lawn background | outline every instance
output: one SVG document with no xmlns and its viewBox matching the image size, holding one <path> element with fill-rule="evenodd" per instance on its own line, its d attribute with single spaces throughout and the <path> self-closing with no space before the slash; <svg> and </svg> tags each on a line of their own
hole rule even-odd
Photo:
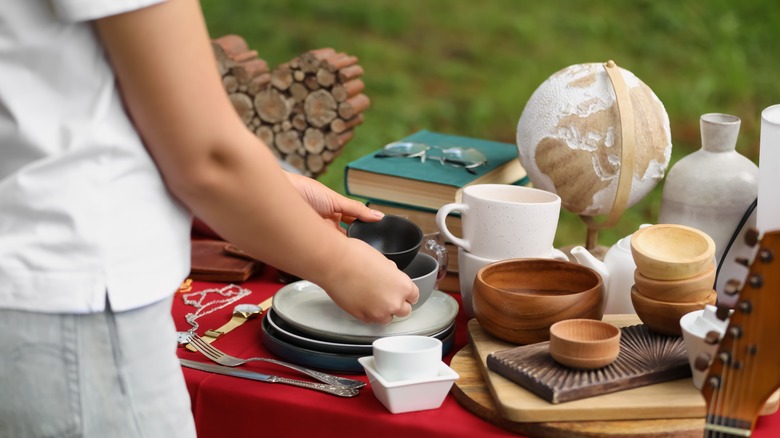
<svg viewBox="0 0 780 438">
<path fill-rule="evenodd" d="M 766 107 L 780 102 L 778 40 L 780 33 L 780 11 L 775 0 L 732 1 L 724 0 L 563 1 L 481 0 L 477 2 L 448 0 L 202 0 L 202 4 L 211 37 L 237 33 L 273 67 L 313 48 L 330 47 L 357 57 L 364 70 L 363 80 L 372 104 L 365 114 L 365 123 L 355 130 L 355 137 L 319 180 L 343 194 L 343 168 L 347 163 L 387 143 L 421 129 L 514 143 L 517 122 L 530 95 L 550 75 L 568 65 L 613 60 L 649 85 L 664 104 L 670 119 L 673 144 L 672 164 L 700 147 L 699 116 L 710 111 L 732 114 L 743 119 L 736 150 L 758 163 L 760 112 Z M 599 244 L 612 245 L 616 239 L 633 231 L 641 223 L 657 221 L 663 181 L 649 196 L 625 212 L 618 226 L 600 233 Z M 563 210 L 555 245 L 584 243 L 585 227 L 577 217 Z"/>
</svg>

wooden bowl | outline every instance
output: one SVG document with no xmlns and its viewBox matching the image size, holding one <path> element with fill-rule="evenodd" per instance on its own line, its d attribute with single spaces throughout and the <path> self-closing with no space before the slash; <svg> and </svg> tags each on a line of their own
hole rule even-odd
<svg viewBox="0 0 780 438">
<path fill-rule="evenodd" d="M 706 271 L 713 262 L 715 251 L 715 244 L 712 238 L 705 233 L 692 227 L 674 224 L 655 224 L 635 231 L 631 238 L 631 248 L 636 267 L 644 277 L 659 280 L 676 280 L 694 277 Z"/>
<path fill-rule="evenodd" d="M 565 366 L 578 369 L 597 369 L 611 364 L 618 356 L 620 349 L 620 336 L 621 332 L 619 328 L 606 322 L 588 319 L 571 319 L 557 322 L 550 327 L 550 338 L 549 351 L 555 361 Z"/>
<path fill-rule="evenodd" d="M 472 298 L 475 316 L 483 329 L 490 334 L 502 340 L 516 344 L 529 344 L 549 340 L 549 327 L 556 322 L 568 319 L 602 319 L 605 302 L 605 290 L 601 276 L 595 271 L 579 264 L 551 259 L 508 259 L 486 265 L 477 272 L 472 291 Z"/>
<path fill-rule="evenodd" d="M 657 333 L 676 336 L 682 336 L 682 331 L 680 325 L 680 320 L 683 315 L 693 311 L 703 309 L 707 304 L 714 305 L 717 298 L 717 293 L 712 289 L 710 293 L 704 300 L 680 303 L 656 300 L 645 296 L 639 292 L 635 285 L 631 290 L 631 300 L 638 317 L 651 330 Z"/>
<path fill-rule="evenodd" d="M 690 278 L 679 280 L 659 280 L 645 277 L 636 269 L 634 275 L 635 286 L 641 294 L 647 297 L 661 301 L 680 302 L 694 302 L 706 299 L 712 291 L 715 285 L 716 269 L 715 263 L 712 263 L 709 268 L 699 275 Z"/>
<path fill-rule="evenodd" d="M 374 222 L 367 222 L 356 220 L 350 224 L 347 230 L 347 235 L 364 241 L 382 253 L 389 259 L 395 262 L 399 270 L 403 270 L 413 261 L 421 246 L 424 236 L 422 230 L 413 222 L 403 217 L 391 215 L 385 215 L 381 220 Z"/>
</svg>

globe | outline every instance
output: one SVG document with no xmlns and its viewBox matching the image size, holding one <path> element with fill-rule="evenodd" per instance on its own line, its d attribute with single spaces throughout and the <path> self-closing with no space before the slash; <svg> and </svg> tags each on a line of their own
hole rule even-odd
<svg viewBox="0 0 780 438">
<path fill-rule="evenodd" d="M 597 216 L 611 213 L 615 202 L 620 174 L 623 145 L 620 114 L 615 90 L 603 63 L 583 63 L 569 66 L 553 74 L 538 87 L 527 102 L 517 125 L 517 144 L 520 160 L 534 186 L 558 194 L 561 198 L 563 208 L 581 216 Z M 626 208 L 635 204 L 650 192 L 663 177 L 670 159 L 672 146 L 668 116 L 662 103 L 649 87 L 629 71 L 609 64 L 617 68 L 630 97 L 635 142 L 633 164 L 631 181 Z"/>
</svg>

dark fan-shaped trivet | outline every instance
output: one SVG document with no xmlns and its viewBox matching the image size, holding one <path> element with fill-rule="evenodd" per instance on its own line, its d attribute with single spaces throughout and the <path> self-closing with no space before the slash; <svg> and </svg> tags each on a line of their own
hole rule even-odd
<svg viewBox="0 0 780 438">
<path fill-rule="evenodd" d="M 497 351 L 487 356 L 487 365 L 489 369 L 518 384 L 551 403 L 560 403 L 692 376 L 682 337 L 661 335 L 650 331 L 643 323 L 622 328 L 619 357 L 610 365 L 597 370 L 575 370 L 556 363 L 549 353 L 549 341 Z"/>
</svg>

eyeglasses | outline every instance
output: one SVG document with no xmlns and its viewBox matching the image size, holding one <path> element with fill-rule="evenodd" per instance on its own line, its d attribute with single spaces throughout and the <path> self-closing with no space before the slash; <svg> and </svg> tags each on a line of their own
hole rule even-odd
<svg viewBox="0 0 780 438">
<path fill-rule="evenodd" d="M 444 148 L 435 146 L 430 146 L 422 143 L 408 142 L 394 142 L 386 145 L 381 151 L 373 156 L 377 158 L 419 158 L 423 164 L 428 157 L 438 160 L 441 164 L 446 165 L 463 168 L 470 173 L 476 174 L 475 168 L 487 164 L 487 159 L 481 152 L 474 148 L 448 147 Z M 436 151 L 436 155 L 431 154 L 432 151 Z"/>
</svg>

